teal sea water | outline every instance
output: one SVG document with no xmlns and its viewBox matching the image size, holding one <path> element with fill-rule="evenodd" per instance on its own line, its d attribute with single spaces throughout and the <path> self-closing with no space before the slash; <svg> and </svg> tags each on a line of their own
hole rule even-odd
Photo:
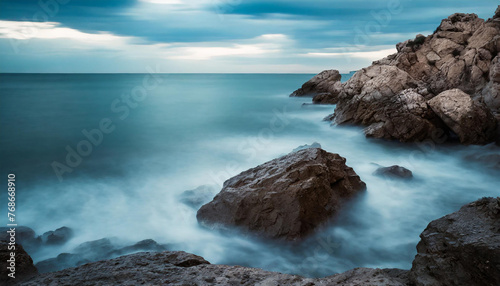
<svg viewBox="0 0 500 286">
<path fill-rule="evenodd" d="M 461 205 L 485 196 L 498 196 L 499 175 L 488 169 L 468 162 L 462 157 L 489 147 L 437 146 L 430 144 L 402 144 L 366 139 L 359 127 L 332 126 L 321 119 L 333 112 L 335 106 L 309 105 L 311 98 L 288 98 L 289 94 L 312 76 L 291 74 L 166 74 L 151 76 L 140 74 L 0 74 L 0 148 L 1 176 L 7 180 L 7 173 L 14 172 L 17 179 L 18 224 L 30 226 L 39 234 L 65 225 L 73 228 L 77 234 L 67 245 L 51 248 L 32 254 L 35 262 L 66 252 L 83 242 L 112 236 L 130 242 L 151 238 L 161 243 L 170 243 L 173 249 L 195 253 L 214 263 L 259 267 L 268 270 L 319 277 L 345 271 L 355 267 L 410 268 L 420 234 L 430 221 L 457 210 Z M 198 226 L 193 209 L 179 202 L 179 194 L 202 185 L 217 185 L 240 172 L 289 152 L 298 146 L 319 142 L 325 150 L 341 154 L 367 184 L 368 192 L 345 207 L 335 224 L 327 226 L 300 245 L 290 246 L 263 242 L 237 234 L 221 234 Z M 415 177 L 411 182 L 392 181 L 372 175 L 377 164 L 386 166 L 397 164 L 412 169 Z M 87 140 L 85 133 L 95 134 L 103 120 L 109 132 L 92 138 L 100 144 L 88 146 L 81 142 Z M 70 156 L 72 167 L 66 161 L 69 151 L 79 149 L 87 154 L 78 160 Z M 0 206 L 7 206 L 6 196 L 1 195 Z M 54 162 L 58 162 L 59 178 L 54 169 Z"/>
</svg>

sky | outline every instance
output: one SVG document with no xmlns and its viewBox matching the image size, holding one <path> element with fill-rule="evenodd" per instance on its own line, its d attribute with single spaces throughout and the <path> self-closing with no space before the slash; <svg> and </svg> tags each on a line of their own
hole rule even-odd
<svg viewBox="0 0 500 286">
<path fill-rule="evenodd" d="M 326 69 L 337 69 L 344 73 L 362 68 L 377 60 L 395 52 L 395 45 L 419 34 L 430 35 L 443 19 L 456 12 L 475 13 L 486 19 L 492 16 L 500 0 L 312 0 L 308 1 L 286 0 L 0 0 L 0 72 L 67 73 L 142 73 L 152 69 L 166 73 L 317 73 Z"/>
</svg>

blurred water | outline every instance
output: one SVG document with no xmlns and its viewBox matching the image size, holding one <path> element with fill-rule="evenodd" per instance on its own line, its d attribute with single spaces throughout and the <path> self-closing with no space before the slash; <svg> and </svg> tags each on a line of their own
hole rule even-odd
<svg viewBox="0 0 500 286">
<path fill-rule="evenodd" d="M 357 267 L 393 267 L 410 269 L 419 235 L 430 221 L 458 209 L 461 205 L 485 196 L 498 196 L 499 173 L 463 160 L 464 155 L 491 147 L 434 146 L 427 144 L 400 144 L 366 139 L 359 127 L 333 127 L 321 119 L 334 111 L 334 106 L 306 105 L 311 98 L 288 98 L 289 94 L 313 75 L 261 75 L 183 74 L 161 75 L 161 82 L 122 120 L 123 112 L 112 112 L 112 102 L 143 84 L 145 75 L 139 74 L 37 74 L 0 74 L 0 172 L 5 179 L 10 171 L 17 175 L 18 224 L 32 227 L 39 234 L 65 225 L 74 228 L 77 236 L 64 246 L 51 248 L 32 254 L 35 262 L 69 251 L 81 242 L 112 236 L 131 242 L 151 238 L 163 243 L 172 243 L 176 249 L 201 255 L 212 263 L 235 264 L 310 276 L 325 276 Z M 179 202 L 179 193 L 206 184 L 218 184 L 242 171 L 287 153 L 300 145 L 320 142 L 325 150 L 343 155 L 368 186 L 367 192 L 346 206 L 337 220 L 300 245 L 291 246 L 259 241 L 236 234 L 221 234 L 198 227 L 195 210 Z M 111 119 L 115 127 L 80 165 L 64 175 L 61 183 L 50 166 L 54 161 L 65 163 L 66 145 L 75 148 L 79 142 L 86 139 L 81 130 L 98 128 L 103 117 Z M 410 182 L 391 181 L 372 175 L 376 166 L 398 164 L 411 169 L 416 177 Z M 7 204 L 6 196 L 2 195 L 0 207 Z"/>
</svg>

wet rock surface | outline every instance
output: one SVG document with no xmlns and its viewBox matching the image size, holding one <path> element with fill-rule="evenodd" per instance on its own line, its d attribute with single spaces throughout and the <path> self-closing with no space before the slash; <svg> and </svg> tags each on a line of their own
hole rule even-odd
<svg viewBox="0 0 500 286">
<path fill-rule="evenodd" d="M 420 236 L 421 240 L 417 246 L 418 253 L 414 260 L 410 275 L 411 282 L 415 285 L 500 285 L 500 198 L 485 198 L 464 206 L 457 212 L 431 222 Z"/>
<path fill-rule="evenodd" d="M 381 285 L 397 286 L 406 285 L 406 275 L 407 271 L 391 269 L 375 269 L 359 268 L 340 274 L 324 278 L 317 279 L 266 271 L 260 269 L 237 266 L 215 265 L 210 264 L 202 257 L 183 252 L 162 252 L 160 253 L 138 253 L 109 260 L 96 262 L 53 273 L 42 274 L 36 278 L 21 285 L 125 285 L 246 285 L 250 286 L 259 285 L 263 286 L 272 285 L 301 285 L 305 286 L 318 285 Z"/>
<path fill-rule="evenodd" d="M 310 148 L 294 152 L 246 171 L 226 181 L 220 193 L 209 203 L 201 207 L 197 214 L 197 219 L 201 224 L 216 228 L 235 227 L 251 233 L 267 238 L 291 240 L 299 240 L 310 234 L 321 224 L 334 217 L 341 207 L 344 200 L 348 199 L 365 189 L 365 185 L 353 170 L 345 164 L 346 160 L 337 154 L 330 153 L 318 148 Z"/>
</svg>

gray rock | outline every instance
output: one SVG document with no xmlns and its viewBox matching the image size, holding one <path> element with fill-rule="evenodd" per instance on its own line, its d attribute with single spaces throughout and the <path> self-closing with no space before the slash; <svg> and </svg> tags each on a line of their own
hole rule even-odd
<svg viewBox="0 0 500 286">
<path fill-rule="evenodd" d="M 333 154 L 317 148 L 309 149 L 294 152 L 246 171 L 226 181 L 220 193 L 215 197 L 213 201 L 201 207 L 197 214 L 198 221 L 203 225 L 218 228 L 235 227 L 267 238 L 291 240 L 299 240 L 310 234 L 321 224 L 334 217 L 340 209 L 343 201 L 350 198 L 366 188 L 353 169 L 345 165 L 346 160 L 337 154 Z"/>
<path fill-rule="evenodd" d="M 500 198 L 484 198 L 464 206 L 457 212 L 431 222 L 420 236 L 421 240 L 417 246 L 418 253 L 414 260 L 410 275 L 410 279 L 413 285 L 437 286 L 444 285 L 500 285 Z"/>
</svg>

